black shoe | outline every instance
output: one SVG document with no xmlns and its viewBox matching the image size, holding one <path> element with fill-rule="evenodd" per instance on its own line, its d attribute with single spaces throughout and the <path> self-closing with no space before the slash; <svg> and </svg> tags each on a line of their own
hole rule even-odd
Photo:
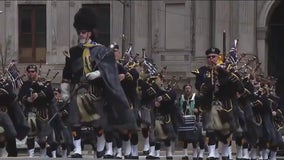
<svg viewBox="0 0 284 160">
<path fill-rule="evenodd" d="M 171 156 L 167 156 L 166 159 L 169 160 L 173 160 L 173 157 Z"/>
<path fill-rule="evenodd" d="M 199 160 L 197 158 L 193 158 L 193 160 Z"/>
<path fill-rule="evenodd" d="M 63 157 L 62 156 L 60 153 L 56 153 L 56 157 L 59 158 Z"/>
<path fill-rule="evenodd" d="M 97 158 L 99 158 L 103 157 L 105 152 L 104 153 L 104 149 L 103 151 L 97 151 L 96 154 Z"/>
<path fill-rule="evenodd" d="M 125 157 L 124 155 L 124 159 L 139 159 L 139 156 L 126 155 Z"/>
<path fill-rule="evenodd" d="M 146 159 L 152 160 L 153 159 L 161 159 L 159 157 L 155 157 L 155 156 L 148 155 L 147 157 L 146 155 Z"/>
<path fill-rule="evenodd" d="M 147 155 L 151 152 L 148 150 L 147 151 L 143 151 L 143 155 Z"/>
<path fill-rule="evenodd" d="M 229 157 L 222 157 L 222 160 L 230 160 Z"/>
<path fill-rule="evenodd" d="M 189 160 L 189 157 L 188 156 L 184 156 L 183 155 L 182 160 Z"/>
<path fill-rule="evenodd" d="M 131 155 L 126 155 L 125 154 L 124 159 L 131 159 Z"/>
<path fill-rule="evenodd" d="M 104 155 L 103 158 L 106 159 L 113 159 L 115 157 L 112 155 Z"/>
<path fill-rule="evenodd" d="M 131 159 L 139 159 L 139 156 L 131 156 Z"/>
<path fill-rule="evenodd" d="M 47 147 L 46 150 L 46 155 L 50 158 L 52 158 L 52 154 L 51 147 Z"/>
<path fill-rule="evenodd" d="M 77 153 L 76 153 L 72 155 L 71 154 L 71 158 L 82 158 L 82 155 Z"/>
<path fill-rule="evenodd" d="M 200 157 L 199 159 L 198 157 L 198 160 L 202 160 L 204 159 Z"/>
</svg>

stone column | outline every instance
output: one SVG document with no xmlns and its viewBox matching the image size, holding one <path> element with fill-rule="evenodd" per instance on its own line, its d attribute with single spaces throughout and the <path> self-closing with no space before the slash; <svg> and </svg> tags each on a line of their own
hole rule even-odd
<svg viewBox="0 0 284 160">
<path fill-rule="evenodd" d="M 256 33 L 257 31 L 257 50 L 258 52 L 256 54 L 258 58 L 258 59 L 261 63 L 261 70 L 266 76 L 268 72 L 268 53 L 267 55 L 268 50 L 268 46 L 266 42 L 266 37 L 267 27 L 258 27 Z"/>
<path fill-rule="evenodd" d="M 162 11 L 165 11 L 165 5 L 160 1 L 152 1 L 152 22 L 151 20 L 152 26 L 152 48 L 154 52 L 158 52 L 158 51 L 163 49 L 164 47 L 165 49 L 164 43 L 165 35 L 163 34 L 165 31 L 164 27 L 160 25 L 165 23 L 164 15 L 162 15 Z"/>
<path fill-rule="evenodd" d="M 256 30 L 255 32 L 256 24 L 256 5 L 255 1 L 239 1 L 239 46 L 238 48 L 240 52 L 243 52 L 251 54 L 256 54 Z"/>
<path fill-rule="evenodd" d="M 195 57 L 199 57 L 203 56 L 204 57 L 205 50 L 209 48 L 210 46 L 210 26 L 211 28 L 210 19 L 210 1 L 195 1 L 195 43 Z"/>
<path fill-rule="evenodd" d="M 5 35 L 6 31 L 5 33 L 6 28 L 4 27 L 6 27 L 5 22 L 6 15 L 5 6 L 5 1 L 0 1 L 0 11 L 2 11 L 2 13 L 0 13 L 0 36 L 1 34 L 0 39 L 0 41 L 2 52 L 4 51 L 5 37 Z"/>
<path fill-rule="evenodd" d="M 78 38 L 75 28 L 73 27 L 74 19 L 75 14 L 76 14 L 81 7 L 81 5 L 82 5 L 80 1 L 72 0 L 70 0 L 69 5 L 69 23 L 70 31 L 69 29 L 70 35 L 69 39 L 70 41 L 70 46 L 73 46 L 78 44 Z"/>
<path fill-rule="evenodd" d="M 56 6 L 57 10 L 56 25 L 54 25 L 57 31 L 56 38 L 56 56 L 53 58 L 56 58 L 52 61 L 56 64 L 64 64 L 65 62 L 65 56 L 63 55 L 63 51 L 66 50 L 68 51 L 69 47 L 70 31 L 73 27 L 73 24 L 72 26 L 68 26 L 66 25 L 70 24 L 70 12 L 69 14 L 70 8 L 70 2 L 68 1 L 57 1 L 57 5 Z M 52 40 L 53 42 L 53 37 Z"/>
<path fill-rule="evenodd" d="M 230 4 L 233 2 L 229 1 L 216 1 L 215 16 L 215 28 L 213 36 L 214 42 L 214 46 L 218 48 L 222 51 L 223 47 L 223 33 L 225 30 L 226 34 L 226 50 L 228 51 L 230 44 L 229 39 L 231 31 L 230 30 L 230 23 L 231 11 Z"/>
<path fill-rule="evenodd" d="M 133 22 L 132 24 L 133 28 L 133 32 L 132 33 L 133 37 L 134 53 L 136 53 L 136 52 L 141 54 L 142 47 L 143 48 L 148 49 L 148 39 L 149 33 L 148 26 L 149 21 L 148 10 L 149 5 L 147 4 L 150 2 L 146 1 L 134 1 L 136 2 L 132 3 L 133 11 L 134 13 L 132 14 L 133 18 Z"/>
<path fill-rule="evenodd" d="M 151 57 L 152 57 L 157 65 L 158 66 L 162 65 L 161 64 L 161 57 L 160 52 L 164 51 L 165 47 L 165 33 L 164 35 L 165 31 L 164 25 L 160 25 L 163 24 L 165 24 L 165 13 L 164 16 L 162 11 L 165 11 L 165 6 L 163 1 L 152 1 L 152 6 L 151 10 L 152 16 L 151 22 L 152 26 L 151 30 L 152 34 L 151 41 L 152 42 L 151 46 L 152 46 L 150 51 L 146 52 L 146 56 Z"/>
<path fill-rule="evenodd" d="M 123 22 L 125 17 L 123 17 L 123 2 L 118 1 L 114 1 L 112 2 L 111 3 L 110 11 L 111 16 L 111 19 L 110 24 L 111 22 L 110 29 L 110 36 L 111 43 L 114 42 L 118 43 L 121 49 L 122 49 L 122 41 L 123 27 Z"/>
<path fill-rule="evenodd" d="M 51 63 L 52 64 L 54 60 L 52 59 L 56 59 L 57 51 L 56 47 L 58 46 L 56 44 L 58 40 L 57 39 L 57 2 L 55 1 L 48 1 L 46 4 L 46 33 L 47 37 L 46 56 L 46 62 L 47 64 Z"/>
<path fill-rule="evenodd" d="M 5 39 L 3 43 L 7 48 L 7 51 L 9 55 L 9 57 L 13 57 L 13 59 L 17 59 L 19 50 L 18 49 L 18 34 L 19 36 L 18 29 L 18 6 L 17 1 L 5 1 L 4 6 L 5 4 L 5 11 L 6 13 L 4 14 L 5 16 L 4 24 L 6 25 L 5 28 Z M 9 46 L 8 44 L 9 42 Z"/>
</svg>

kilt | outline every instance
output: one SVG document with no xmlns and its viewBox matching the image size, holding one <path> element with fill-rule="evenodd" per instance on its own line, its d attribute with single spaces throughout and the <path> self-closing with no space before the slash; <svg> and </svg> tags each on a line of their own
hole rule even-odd
<svg viewBox="0 0 284 160">
<path fill-rule="evenodd" d="M 146 104 L 148 105 L 142 105 L 140 108 L 141 118 L 140 116 L 141 122 L 142 123 L 146 125 L 149 126 L 154 124 L 154 112 L 153 112 L 151 104 Z"/>
<path fill-rule="evenodd" d="M 102 97 L 95 97 L 91 94 L 90 94 L 88 90 L 88 86 L 83 86 L 85 85 L 79 86 L 79 85 L 75 87 L 75 94 L 71 97 L 71 101 L 70 102 L 69 107 L 67 107 L 68 113 L 69 113 L 67 122 L 72 126 L 81 126 L 82 123 L 89 123 L 94 125 L 95 126 L 103 126 L 107 125 L 107 120 L 105 114 L 104 116 L 105 99 Z"/>
<path fill-rule="evenodd" d="M 156 139 L 159 140 L 164 140 L 166 139 L 175 140 L 177 136 L 173 126 L 173 124 L 171 120 L 170 115 L 160 115 L 155 117 L 155 121 L 154 134 Z"/>
<path fill-rule="evenodd" d="M 197 123 L 196 116 L 194 115 L 184 115 L 183 118 L 184 118 L 184 122 L 178 129 L 178 139 L 181 141 L 197 141 L 200 136 L 202 136 L 202 126 Z"/>
</svg>

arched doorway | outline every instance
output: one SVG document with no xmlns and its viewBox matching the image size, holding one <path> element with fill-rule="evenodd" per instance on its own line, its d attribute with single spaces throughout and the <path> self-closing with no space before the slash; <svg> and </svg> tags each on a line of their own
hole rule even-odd
<svg viewBox="0 0 284 160">
<path fill-rule="evenodd" d="M 280 83 L 284 81 L 284 3 L 282 0 L 274 10 L 270 17 L 270 19 L 268 23 L 268 35 L 267 39 L 268 49 L 268 75 L 276 77 L 278 79 L 277 88 L 276 86 L 278 95 L 284 98 L 284 87 L 283 83 L 282 86 Z"/>
</svg>

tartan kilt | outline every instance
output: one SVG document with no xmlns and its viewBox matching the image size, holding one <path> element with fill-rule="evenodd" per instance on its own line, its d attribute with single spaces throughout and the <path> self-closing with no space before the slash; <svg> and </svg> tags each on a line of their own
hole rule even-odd
<svg viewBox="0 0 284 160">
<path fill-rule="evenodd" d="M 201 125 L 197 123 L 195 115 L 185 115 L 184 117 L 183 115 L 184 122 L 178 129 L 178 137 L 179 141 L 197 141 L 202 135 L 202 129 Z"/>
</svg>

